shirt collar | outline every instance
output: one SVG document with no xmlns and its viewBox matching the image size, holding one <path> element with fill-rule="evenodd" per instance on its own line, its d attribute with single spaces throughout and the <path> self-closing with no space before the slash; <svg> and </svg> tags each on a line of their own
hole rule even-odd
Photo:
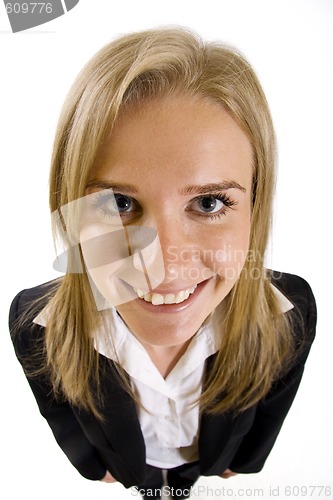
<svg viewBox="0 0 333 500">
<path fill-rule="evenodd" d="M 272 283 L 271 286 L 274 293 L 278 300 L 281 314 L 283 314 L 294 308 L 294 306 L 290 300 L 275 286 Z"/>
<path fill-rule="evenodd" d="M 209 319 L 205 321 L 198 331 L 192 339 L 186 351 L 168 376 L 164 379 L 151 360 L 147 352 L 142 345 L 130 331 L 121 317 L 113 307 L 105 317 L 106 323 L 105 331 L 110 331 L 110 327 L 113 333 L 112 340 L 96 332 L 94 336 L 94 342 L 95 348 L 98 352 L 106 357 L 115 361 L 134 379 L 164 394 L 168 397 L 172 397 L 172 392 L 171 387 L 174 382 L 177 382 L 196 370 L 204 362 L 206 358 L 218 351 L 220 334 L 211 327 Z"/>
</svg>

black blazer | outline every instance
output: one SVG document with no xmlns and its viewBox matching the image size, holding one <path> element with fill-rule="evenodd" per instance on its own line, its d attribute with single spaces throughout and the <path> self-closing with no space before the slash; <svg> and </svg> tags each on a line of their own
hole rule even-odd
<svg viewBox="0 0 333 500">
<path fill-rule="evenodd" d="M 315 335 L 316 315 L 316 305 L 311 289 L 307 282 L 298 276 L 273 272 L 272 281 L 295 306 L 288 314 L 301 316 L 302 321 L 295 323 L 295 334 L 297 339 L 305 336 L 305 340 L 292 367 L 284 377 L 274 383 L 270 391 L 264 399 L 236 417 L 230 412 L 214 416 L 203 415 L 200 422 L 199 445 L 199 462 L 201 475 L 219 475 L 227 468 L 239 473 L 254 473 L 261 470 L 272 448 L 287 413 L 293 401 L 302 377 L 304 365 Z M 133 400 L 119 384 L 113 363 L 100 355 L 100 362 L 104 373 L 103 386 L 105 388 L 104 421 L 98 420 L 90 413 L 71 405 L 66 401 L 61 402 L 55 400 L 48 380 L 41 376 L 27 377 L 41 413 L 47 420 L 59 445 L 72 463 L 83 476 L 89 479 L 98 480 L 104 476 L 107 470 L 126 487 L 145 484 L 145 445 Z M 15 323 L 31 302 L 44 293 L 45 287 L 39 286 L 19 293 L 12 302 L 10 313 L 10 328 L 16 354 L 23 366 L 35 350 L 37 341 L 43 338 L 44 328 L 39 326 L 14 332 Z M 213 360 L 214 355 L 208 358 L 208 370 Z"/>
</svg>

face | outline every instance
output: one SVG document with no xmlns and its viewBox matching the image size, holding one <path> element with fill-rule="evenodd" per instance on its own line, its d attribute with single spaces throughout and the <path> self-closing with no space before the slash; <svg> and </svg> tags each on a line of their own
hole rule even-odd
<svg viewBox="0 0 333 500">
<path fill-rule="evenodd" d="M 141 227 L 159 238 L 147 235 L 148 258 L 150 265 L 164 271 L 156 281 L 134 282 L 133 277 L 142 262 L 132 266 L 134 274 L 123 272 L 121 282 L 129 298 L 115 307 L 132 332 L 144 346 L 179 346 L 185 344 L 196 332 L 205 320 L 223 300 L 235 284 L 246 259 L 249 243 L 251 210 L 252 150 L 250 142 L 244 132 L 222 107 L 213 101 L 189 97 L 169 96 L 123 112 L 111 133 L 102 145 L 92 170 L 86 190 L 87 199 L 98 199 L 98 223 L 86 222 L 81 227 L 81 240 L 87 240 L 95 234 L 106 234 L 116 227 L 123 227 L 127 236 L 121 244 L 128 245 L 128 234 Z M 110 279 L 110 269 L 102 266 L 89 270 L 90 278 L 108 300 L 114 292 L 114 280 Z M 83 248 L 84 259 L 89 262 L 89 251 Z M 96 239 L 102 248 L 104 241 Z"/>
</svg>

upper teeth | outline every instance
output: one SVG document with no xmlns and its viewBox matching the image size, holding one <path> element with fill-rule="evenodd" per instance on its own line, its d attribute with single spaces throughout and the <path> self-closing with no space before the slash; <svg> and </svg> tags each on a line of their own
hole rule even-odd
<svg viewBox="0 0 333 500">
<path fill-rule="evenodd" d="M 180 291 L 176 294 L 168 294 L 164 295 L 155 293 L 148 293 L 139 289 L 134 288 L 134 289 L 138 296 L 146 301 L 151 303 L 155 305 L 169 304 L 180 303 L 186 300 L 189 296 L 191 294 L 195 291 L 197 285 L 194 286 L 185 290 Z"/>
</svg>

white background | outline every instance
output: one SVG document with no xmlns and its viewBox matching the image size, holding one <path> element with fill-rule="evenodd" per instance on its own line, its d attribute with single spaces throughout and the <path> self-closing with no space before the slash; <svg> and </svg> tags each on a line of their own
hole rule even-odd
<svg viewBox="0 0 333 500">
<path fill-rule="evenodd" d="M 114 498 L 119 499 L 136 498 L 119 484 L 110 485 L 84 480 L 70 464 L 54 440 L 47 425 L 39 415 L 36 404 L 13 352 L 8 335 L 7 316 L 11 299 L 20 290 L 49 280 L 58 275 L 52 268 L 54 254 L 48 212 L 48 173 L 52 143 L 58 115 L 67 90 L 84 63 L 103 45 L 119 34 L 164 25 L 187 25 L 208 40 L 223 40 L 241 49 L 257 71 L 271 107 L 279 145 L 279 169 L 273 243 L 268 264 L 276 269 L 301 275 L 309 281 L 317 299 L 319 316 L 317 338 L 309 358 L 301 387 L 276 444 L 262 472 L 256 475 L 240 475 L 232 479 L 200 478 L 199 485 L 213 488 L 192 498 L 215 498 L 241 496 L 240 488 L 247 489 L 243 496 L 251 497 L 262 496 L 253 489 L 262 487 L 265 497 L 289 498 L 286 486 L 333 486 L 332 391 L 332 328 L 330 318 L 332 307 L 332 235 L 333 61 L 333 0 L 195 0 L 141 1 L 82 0 L 68 14 L 44 25 L 22 33 L 12 34 L 2 1 L 0 7 L 0 113 L 1 141 L 0 154 L 1 224 L 2 228 L 1 261 L 2 275 L 0 375 L 1 389 L 1 436 L 0 496 L 5 499 L 50 500 L 76 498 L 82 500 Z M 308 489 L 307 498 L 328 498 L 318 487 L 313 493 Z M 302 496 L 296 488 L 293 496 Z"/>
</svg>

